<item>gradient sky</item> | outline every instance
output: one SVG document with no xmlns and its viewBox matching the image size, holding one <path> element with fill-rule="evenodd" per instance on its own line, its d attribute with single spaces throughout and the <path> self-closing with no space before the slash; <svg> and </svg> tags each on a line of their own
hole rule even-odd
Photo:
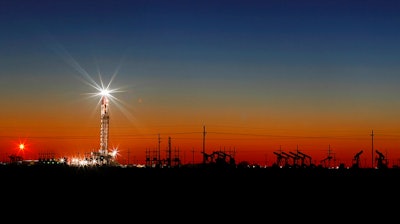
<svg viewBox="0 0 400 224">
<path fill-rule="evenodd" d="M 99 149 L 100 112 L 99 97 L 88 97 L 87 93 L 95 93 L 96 89 L 87 84 L 91 79 L 100 84 L 100 76 L 106 85 L 111 82 L 110 88 L 122 91 L 114 94 L 119 100 L 110 104 L 110 147 L 118 147 L 120 151 L 119 162 L 144 162 L 146 153 L 157 149 L 159 134 L 164 158 L 170 136 L 173 150 L 178 152 L 184 163 L 201 161 L 203 125 L 206 127 L 206 152 L 225 150 L 234 153 L 237 161 L 247 161 L 270 165 L 276 161 L 274 151 L 300 151 L 311 156 L 317 164 L 328 155 L 329 148 L 339 163 L 351 164 L 353 156 L 363 149 L 362 166 L 372 166 L 372 130 L 374 130 L 374 148 L 385 154 L 391 166 L 400 162 L 400 87 L 400 28 L 400 1 L 150 1 L 97 0 L 93 1 L 42 1 L 2 0 L 0 4 L 0 99 L 2 103 L 0 123 L 0 160 L 6 160 L 8 155 L 19 152 L 17 146 L 19 142 L 26 142 L 25 158 L 37 158 L 39 153 L 54 153 L 59 156 L 82 154 Z"/>
</svg>

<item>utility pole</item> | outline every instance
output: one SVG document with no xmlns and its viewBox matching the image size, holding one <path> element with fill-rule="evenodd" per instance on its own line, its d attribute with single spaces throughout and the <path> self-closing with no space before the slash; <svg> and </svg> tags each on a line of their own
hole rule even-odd
<svg viewBox="0 0 400 224">
<path fill-rule="evenodd" d="M 171 137 L 169 137 L 168 140 L 168 161 L 167 159 L 168 163 L 168 167 L 171 167 Z"/>
<path fill-rule="evenodd" d="M 203 144 L 202 148 L 203 154 L 203 164 L 207 163 L 206 162 L 205 146 L 205 141 L 206 131 L 205 126 L 203 126 Z"/>
<path fill-rule="evenodd" d="M 371 135 L 372 141 L 372 145 L 371 154 L 372 152 L 371 159 L 371 168 L 374 168 L 374 134 L 373 129 Z"/>
<path fill-rule="evenodd" d="M 331 153 L 331 148 L 329 143 L 328 148 L 328 167 L 331 168 L 331 158 L 332 160 Z"/>
<path fill-rule="evenodd" d="M 183 164 L 186 164 L 186 151 L 183 151 Z M 179 152 L 179 147 L 178 149 L 178 154 Z M 178 155 L 178 157 L 179 157 L 179 156 Z"/>
<path fill-rule="evenodd" d="M 194 153 L 195 151 L 193 147 L 192 152 L 192 163 L 194 166 Z"/>
<path fill-rule="evenodd" d="M 160 152 L 160 145 L 161 141 L 160 134 L 158 134 L 158 151 L 157 159 L 158 161 L 156 162 L 160 165 L 161 165 Z"/>
</svg>

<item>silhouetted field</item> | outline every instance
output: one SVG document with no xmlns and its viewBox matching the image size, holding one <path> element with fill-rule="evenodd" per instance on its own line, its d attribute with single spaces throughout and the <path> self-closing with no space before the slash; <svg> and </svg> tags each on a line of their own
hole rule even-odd
<svg viewBox="0 0 400 224">
<path fill-rule="evenodd" d="M 67 184 L 90 184 L 107 183 L 116 185 L 137 186 L 144 186 L 161 185 L 165 187 L 176 186 L 189 182 L 199 184 L 205 184 L 232 187 L 237 185 L 246 186 L 312 186 L 320 184 L 328 185 L 339 185 L 344 184 L 361 185 L 369 183 L 382 184 L 387 184 L 397 182 L 400 177 L 400 169 L 344 169 L 308 168 L 254 168 L 202 167 L 192 168 L 188 167 L 180 168 L 142 168 L 130 167 L 126 168 L 115 166 L 85 167 L 63 166 L 51 166 L 41 165 L 29 166 L 5 165 L 0 167 L 0 177 L 4 182 L 13 183 L 17 183 L 23 181 L 33 182 L 38 184 L 43 183 L 50 183 L 57 182 Z"/>
<path fill-rule="evenodd" d="M 386 206 L 399 199 L 400 189 L 400 169 L 388 169 L 384 170 L 370 169 L 327 169 L 323 168 L 307 169 L 249 168 L 142 168 L 96 167 L 42 166 L 0 166 L 0 177 L 3 195 L 7 195 L 7 203 L 29 201 L 35 204 L 40 204 L 40 208 L 52 210 L 61 203 L 54 200 L 61 200 L 65 203 L 84 213 L 85 208 L 98 209 L 113 207 L 115 211 L 124 206 L 142 210 L 148 209 L 159 212 L 165 209 L 188 212 L 201 217 L 203 209 L 214 212 L 224 209 L 229 211 L 238 210 L 243 210 L 238 213 L 230 213 L 230 218 L 237 215 L 250 215 L 256 212 L 276 212 L 288 211 L 301 213 L 297 210 L 309 212 L 314 211 L 308 209 L 327 209 L 340 212 L 339 219 L 342 215 L 353 215 L 353 209 L 362 207 L 367 209 L 371 206 Z M 219 218 L 223 218 L 223 214 L 219 214 Z"/>
</svg>

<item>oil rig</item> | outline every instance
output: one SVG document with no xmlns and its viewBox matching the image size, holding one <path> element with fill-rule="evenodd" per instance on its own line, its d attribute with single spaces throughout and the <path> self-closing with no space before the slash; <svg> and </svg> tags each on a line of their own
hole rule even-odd
<svg viewBox="0 0 400 224">
<path fill-rule="evenodd" d="M 109 166 L 113 166 L 118 165 L 115 159 L 116 155 L 116 151 L 110 151 L 108 143 L 109 143 L 109 124 L 110 120 L 109 111 L 109 98 L 111 95 L 109 90 L 103 88 L 98 95 L 102 96 L 101 97 L 100 124 L 100 146 L 98 151 L 93 151 L 82 160 L 78 160 L 75 165 L 86 165 L 105 166 L 105 165 Z"/>
</svg>

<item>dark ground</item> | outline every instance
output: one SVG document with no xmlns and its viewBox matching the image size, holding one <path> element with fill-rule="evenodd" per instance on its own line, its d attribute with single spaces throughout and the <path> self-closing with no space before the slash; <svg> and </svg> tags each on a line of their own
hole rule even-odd
<svg viewBox="0 0 400 224">
<path fill-rule="evenodd" d="M 368 169 L 364 168 L 354 169 L 299 168 L 232 168 L 226 167 L 168 168 L 125 168 L 116 166 L 86 167 L 36 165 L 32 166 L 6 165 L 0 167 L 0 180 L 10 186 L 18 186 L 22 183 L 47 186 L 47 184 L 57 184 L 74 186 L 76 185 L 92 187 L 100 185 L 107 185 L 111 188 L 114 186 L 124 188 L 142 187 L 148 189 L 154 187 L 173 189 L 188 185 L 195 186 L 204 186 L 203 189 L 222 188 L 227 188 L 236 190 L 250 188 L 254 190 L 261 188 L 270 188 L 275 190 L 284 189 L 314 189 L 357 188 L 381 190 L 399 189 L 400 169 Z"/>
<path fill-rule="evenodd" d="M 84 214 L 95 211 L 101 211 L 99 215 L 108 214 L 104 219 L 109 219 L 108 213 L 122 213 L 127 216 L 143 217 L 152 220 L 179 218 L 184 220 L 191 219 L 188 223 L 209 222 L 217 218 L 226 222 L 237 222 L 239 218 L 249 223 L 253 219 L 259 222 L 261 217 L 269 220 L 281 219 L 285 222 L 291 220 L 304 220 L 308 217 L 326 217 L 330 220 L 342 222 L 347 220 L 360 221 L 360 211 L 363 215 L 361 219 L 369 221 L 368 214 L 380 220 L 390 215 L 397 216 L 396 208 L 400 198 L 400 169 L 340 169 L 336 170 L 323 168 L 307 169 L 242 168 L 141 168 L 95 167 L 43 166 L 0 166 L 0 178 L 2 189 L 2 203 L 10 210 L 28 208 L 42 211 L 42 213 L 51 212 L 68 214 L 77 212 Z M 103 219 L 96 216 L 94 219 Z M 3 210 L 3 215 L 8 212 Z"/>
</svg>

